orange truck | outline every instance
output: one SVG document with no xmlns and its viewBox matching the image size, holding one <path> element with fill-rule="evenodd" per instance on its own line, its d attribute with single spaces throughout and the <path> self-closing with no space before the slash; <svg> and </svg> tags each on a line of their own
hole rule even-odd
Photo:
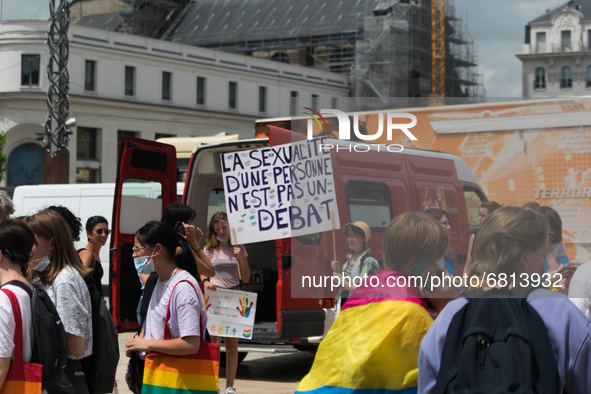
<svg viewBox="0 0 591 394">
<path fill-rule="evenodd" d="M 569 259 L 577 265 L 587 262 L 591 255 L 591 230 L 587 226 L 591 220 L 591 98 L 572 98 L 423 107 L 363 112 L 358 113 L 358 130 L 367 136 L 379 134 L 380 115 L 385 126 L 387 112 L 410 113 L 416 117 L 417 123 L 411 130 L 417 140 L 411 140 L 403 133 L 392 133 L 389 141 L 385 132 L 370 143 L 383 144 L 399 144 L 407 148 L 417 148 L 450 153 L 462 158 L 475 175 L 487 198 L 505 205 L 519 206 L 529 200 L 553 207 L 561 216 L 563 224 L 563 239 L 566 244 Z M 315 135 L 323 134 L 337 139 L 339 135 L 339 126 L 336 118 L 326 114 L 326 126 L 321 129 L 322 123 L 310 122 L 308 117 L 260 120 L 256 122 L 256 137 L 266 137 L 269 125 L 281 127 L 305 134 L 311 126 Z M 470 217 L 470 224 L 477 224 L 477 217 Z M 350 120 L 354 122 L 353 113 L 348 113 Z"/>
</svg>

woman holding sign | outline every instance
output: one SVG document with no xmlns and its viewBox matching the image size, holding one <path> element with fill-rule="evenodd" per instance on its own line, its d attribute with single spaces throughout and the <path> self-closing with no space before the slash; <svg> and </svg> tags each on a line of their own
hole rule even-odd
<svg viewBox="0 0 591 394">
<path fill-rule="evenodd" d="M 202 281 L 206 289 L 213 290 L 219 289 L 240 290 L 240 280 L 247 284 L 250 278 L 250 271 L 247 259 L 248 255 L 243 245 L 231 245 L 230 240 L 230 228 L 228 223 L 227 214 L 224 212 L 217 212 L 212 217 L 209 224 L 207 237 L 205 244 L 204 252 L 213 265 L 216 275 L 210 278 L 202 276 Z M 238 365 L 238 338 L 233 338 L 225 337 L 226 359 L 226 387 L 224 394 L 236 394 L 235 388 L 233 387 Z M 215 336 L 211 336 L 212 342 L 219 343 L 221 339 Z"/>
</svg>

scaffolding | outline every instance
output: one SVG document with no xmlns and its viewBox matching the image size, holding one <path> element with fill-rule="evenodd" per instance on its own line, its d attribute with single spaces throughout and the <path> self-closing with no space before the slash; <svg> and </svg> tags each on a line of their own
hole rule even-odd
<svg viewBox="0 0 591 394">
<path fill-rule="evenodd" d="M 120 32 L 168 40 L 172 42 L 196 46 L 350 75 L 353 97 L 426 97 L 432 94 L 432 33 L 431 0 L 326 0 L 322 3 L 312 0 L 117 0 L 119 4 L 119 15 L 123 22 L 119 28 Z M 483 93 L 482 80 L 478 75 L 476 50 L 466 24 L 456 16 L 453 0 L 445 0 L 445 82 L 445 97 L 478 97 Z"/>
<path fill-rule="evenodd" d="M 119 0 L 119 15 L 122 19 L 122 23 L 118 30 L 119 32 L 153 38 L 160 38 L 165 39 L 172 29 L 179 23 L 182 18 L 182 14 L 187 12 L 190 6 L 191 0 Z"/>
</svg>

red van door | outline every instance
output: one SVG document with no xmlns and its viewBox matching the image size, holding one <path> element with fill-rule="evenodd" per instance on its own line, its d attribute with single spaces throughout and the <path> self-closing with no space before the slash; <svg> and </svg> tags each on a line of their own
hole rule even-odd
<svg viewBox="0 0 591 394">
<path fill-rule="evenodd" d="M 173 146 L 136 138 L 126 137 L 122 144 L 118 166 L 112 221 L 110 286 L 111 290 L 111 311 L 115 324 L 120 330 L 137 328 L 137 307 L 141 294 L 141 286 L 132 256 L 132 250 L 136 231 L 151 220 L 160 220 L 164 209 L 172 203 L 177 201 L 176 180 L 177 171 L 176 160 L 176 151 Z"/>
</svg>

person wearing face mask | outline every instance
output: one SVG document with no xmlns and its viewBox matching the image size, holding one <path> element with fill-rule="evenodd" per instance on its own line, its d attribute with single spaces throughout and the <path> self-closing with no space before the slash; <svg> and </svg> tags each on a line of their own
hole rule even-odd
<svg viewBox="0 0 591 394">
<path fill-rule="evenodd" d="M 202 276 L 202 281 L 205 288 L 214 291 L 219 288 L 223 289 L 240 290 L 240 277 L 244 283 L 248 283 L 250 278 L 250 270 L 247 259 L 248 255 L 244 246 L 230 245 L 230 228 L 228 224 L 227 214 L 224 212 L 217 212 L 212 217 L 209 223 L 207 237 L 205 243 L 204 253 L 209 259 L 213 265 L 216 275 L 210 278 Z M 226 385 L 225 394 L 236 394 L 235 388 L 233 387 L 238 365 L 238 338 L 230 338 L 225 338 L 226 358 Z M 214 336 L 210 336 L 213 343 L 220 343 L 221 338 Z"/>
<path fill-rule="evenodd" d="M 85 377 L 82 371 L 80 360 L 91 355 L 93 342 L 92 331 L 92 316 L 90 294 L 83 278 L 90 274 L 91 270 L 83 265 L 73 246 L 72 236 L 67 224 L 60 215 L 52 211 L 47 210 L 24 218 L 25 223 L 31 228 L 35 237 L 35 243 L 32 249 L 27 271 L 27 276 L 30 281 L 38 283 L 47 293 L 53 302 L 62 320 L 67 336 L 70 354 L 63 376 L 57 386 L 47 390 L 47 394 L 68 393 L 73 392 L 83 394 L 88 393 Z"/>
<path fill-rule="evenodd" d="M 543 273 L 543 256 L 549 247 L 549 223 L 547 218 L 530 210 L 513 207 L 506 207 L 495 211 L 481 227 L 474 249 L 474 265 L 472 269 L 475 275 L 493 274 L 498 278 L 500 274 L 510 275 L 515 274 L 518 281 L 515 286 L 529 288 L 525 301 L 535 310 L 545 325 L 557 368 L 557 387 L 544 387 L 546 393 L 589 393 L 591 386 L 591 322 L 568 299 L 541 286 L 533 289 L 524 282 L 524 278 L 528 278 L 530 285 L 535 286 L 535 277 L 540 278 Z M 446 337 L 458 331 L 458 325 L 452 333 L 455 314 L 461 317 L 469 302 L 467 298 L 460 298 L 449 303 L 438 316 L 421 343 L 419 358 L 419 377 L 418 394 L 442 393 L 446 388 L 436 388 L 440 369 L 447 367 L 442 364 L 454 361 L 441 356 L 448 347 Z M 505 306 L 507 294 L 518 294 L 519 288 L 514 289 L 510 279 L 502 288 L 498 281 L 494 287 L 484 284 L 481 297 L 488 299 L 493 310 L 495 302 Z M 491 365 L 496 351 L 497 364 L 506 368 L 511 356 L 498 351 L 494 346 L 490 346 L 491 351 L 484 355 L 485 360 L 481 367 Z M 530 387 L 526 390 L 517 384 L 522 381 L 536 380 L 540 372 L 532 369 L 531 376 L 517 376 L 515 381 L 505 375 L 498 383 L 514 382 L 514 392 L 532 392 Z M 503 316 L 492 315 L 491 319 L 505 325 L 524 308 L 508 309 L 503 310 Z M 486 392 L 476 386 L 483 383 L 476 378 L 462 380 L 461 392 Z M 505 294 L 504 298 L 495 298 L 495 294 Z M 523 348 L 526 357 L 531 350 Z"/>
<path fill-rule="evenodd" d="M 340 311 L 350 295 L 357 287 L 352 283 L 355 278 L 363 278 L 369 275 L 374 275 L 380 272 L 378 261 L 371 254 L 369 247 L 367 247 L 367 242 L 371 236 L 371 232 L 369 226 L 364 222 L 358 221 L 344 225 L 343 231 L 348 244 L 351 250 L 346 256 L 342 268 L 338 261 L 332 261 L 331 264 L 333 275 L 342 278 L 350 278 L 351 282 L 345 279 L 340 287 L 335 300 L 336 314 Z"/>
<path fill-rule="evenodd" d="M 91 282 L 91 286 L 103 296 L 101 280 L 104 274 L 104 271 L 99 256 L 100 250 L 105 244 L 110 233 L 107 219 L 102 216 L 91 216 L 86 223 L 86 230 L 88 239 L 88 243 L 85 248 L 79 250 L 78 253 L 84 265 L 92 270 L 92 275 L 87 279 Z"/>
<path fill-rule="evenodd" d="M 179 242 L 175 231 L 169 226 L 161 222 L 153 221 L 148 223 L 136 232 L 133 250 L 134 261 L 140 272 L 156 272 L 158 280 L 150 298 L 145 301 L 150 304 L 141 335 L 127 342 L 125 347 L 126 355 L 130 357 L 132 351 L 141 352 L 140 357 L 144 358 L 148 352 L 156 352 L 174 355 L 186 355 L 198 353 L 200 343 L 200 337 L 205 334 L 205 329 L 207 322 L 207 317 L 203 300 L 197 281 L 186 269 L 195 265 L 194 257 L 190 250 L 188 245 L 181 243 L 181 253 L 176 253 Z M 163 337 L 167 311 L 170 302 L 170 317 L 168 324 L 172 339 L 166 341 Z"/>
</svg>

